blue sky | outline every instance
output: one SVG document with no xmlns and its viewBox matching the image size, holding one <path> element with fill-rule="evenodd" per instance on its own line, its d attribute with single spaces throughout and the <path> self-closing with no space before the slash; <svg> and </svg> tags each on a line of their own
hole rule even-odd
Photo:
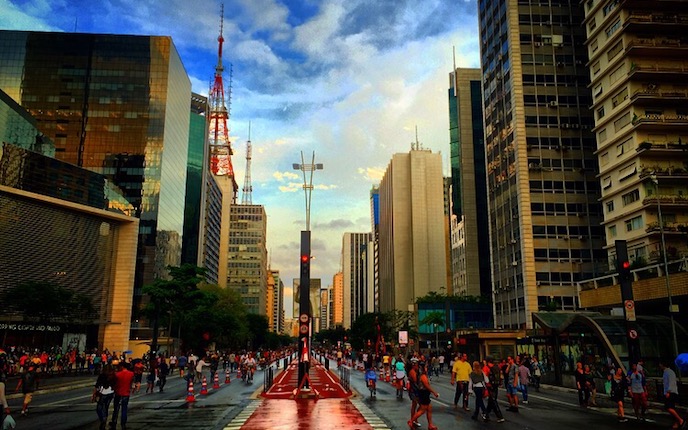
<svg viewBox="0 0 688 430">
<path fill-rule="evenodd" d="M 287 288 L 285 302 L 286 317 L 291 316 L 291 283 L 298 274 L 299 231 L 305 228 L 305 207 L 301 173 L 292 169 L 292 164 L 300 162 L 301 150 L 309 161 L 314 150 L 317 163 L 324 163 L 324 170 L 315 173 L 311 218 L 313 255 L 312 274 L 328 286 L 339 267 L 343 232 L 370 232 L 369 190 L 379 181 L 393 153 L 408 152 L 417 127 L 420 144 L 442 154 L 447 175 L 449 149 L 447 93 L 454 46 L 457 67 L 479 67 L 476 0 L 226 0 L 224 6 L 224 69 L 233 68 L 230 128 L 234 151 L 233 163 L 239 187 L 243 186 L 248 125 L 251 121 L 253 203 L 265 205 L 268 216 L 268 245 L 273 269 L 279 269 Z M 190 77 L 194 92 L 207 94 L 217 59 L 217 37 L 219 32 L 220 0 L 0 0 L 0 28 L 25 30 L 154 35 L 171 36 Z M 228 72 L 225 77 L 226 92 L 229 86 Z"/>
</svg>

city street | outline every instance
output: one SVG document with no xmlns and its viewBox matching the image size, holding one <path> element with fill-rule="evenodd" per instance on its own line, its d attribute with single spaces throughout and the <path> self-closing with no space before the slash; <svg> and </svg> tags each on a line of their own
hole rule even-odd
<svg viewBox="0 0 688 430">
<path fill-rule="evenodd" d="M 541 391 L 530 394 L 529 405 L 521 405 L 519 413 L 506 412 L 504 391 L 500 391 L 500 403 L 506 422 L 501 424 L 495 422 L 494 415 L 489 423 L 470 420 L 471 413 L 453 407 L 454 387 L 449 384 L 450 373 L 446 372 L 430 381 L 441 397 L 432 400 L 434 424 L 441 429 L 459 428 L 466 429 L 503 428 L 531 430 L 580 430 L 581 425 L 596 429 L 657 429 L 668 428 L 672 425 L 665 412 L 659 409 L 650 410 L 647 422 L 639 422 L 632 417 L 633 412 L 628 404 L 626 410 L 629 421 L 623 425 L 618 423 L 611 402 L 602 396 L 598 397 L 599 407 L 583 409 L 578 406 L 575 392 L 557 387 L 544 387 Z M 250 429 L 245 424 L 253 414 L 271 413 L 261 408 L 264 401 L 260 396 L 263 386 L 263 371 L 257 371 L 253 384 L 248 385 L 233 376 L 230 385 L 223 384 L 225 373 L 221 373 L 221 389 L 213 390 L 209 380 L 207 395 L 200 395 L 200 384 L 195 384 L 196 402 L 190 404 L 186 402 L 185 381 L 176 376 L 169 379 L 164 393 L 145 394 L 145 383 L 141 393 L 135 394 L 130 400 L 128 430 L 186 428 L 215 430 L 228 429 Z M 31 406 L 29 417 L 19 418 L 21 399 L 14 396 L 9 402 L 20 429 L 89 430 L 98 428 L 95 406 L 91 401 L 90 377 L 78 377 L 73 384 L 82 386 L 59 392 L 37 393 Z M 406 394 L 403 400 L 396 399 L 394 387 L 390 383 L 378 381 L 377 398 L 371 399 L 361 371 L 351 371 L 351 387 L 354 392 L 351 401 L 371 425 L 365 428 L 405 430 L 409 416 L 410 402 Z M 318 429 L 332 428 L 331 417 L 324 418 Z M 420 417 L 422 428 L 427 429 L 426 417 Z M 331 368 L 337 374 L 336 362 L 331 361 Z M 279 428 L 290 429 L 290 423 L 285 423 Z M 351 429 L 363 427 L 352 424 Z M 469 405 L 473 408 L 473 397 Z"/>
</svg>

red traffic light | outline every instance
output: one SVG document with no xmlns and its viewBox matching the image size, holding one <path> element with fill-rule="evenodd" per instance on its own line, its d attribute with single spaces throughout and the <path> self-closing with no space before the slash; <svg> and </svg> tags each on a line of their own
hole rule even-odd
<svg viewBox="0 0 688 430">
<path fill-rule="evenodd" d="M 309 256 L 307 255 L 301 255 L 301 262 L 304 263 L 308 262 L 309 260 Z"/>
<path fill-rule="evenodd" d="M 629 269 L 630 267 L 630 262 L 628 261 L 624 261 L 622 264 L 622 268 L 625 269 Z"/>
</svg>

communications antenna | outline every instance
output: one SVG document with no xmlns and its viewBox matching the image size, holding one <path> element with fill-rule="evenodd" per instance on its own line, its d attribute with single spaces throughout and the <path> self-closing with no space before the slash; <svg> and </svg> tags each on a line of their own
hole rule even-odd
<svg viewBox="0 0 688 430">
<path fill-rule="evenodd" d="M 209 127 L 210 167 L 211 172 L 217 176 L 227 176 L 232 182 L 233 192 L 232 199 L 232 203 L 236 204 L 238 187 L 234 173 L 231 158 L 233 154 L 229 137 L 229 129 L 227 124 L 229 116 L 229 111 L 226 104 L 223 81 L 223 73 L 224 69 L 222 61 L 223 37 L 224 3 L 221 6 L 221 15 L 220 30 L 218 38 L 218 61 L 216 66 L 213 84 L 209 97 L 209 104 L 210 106 L 208 120 Z"/>
<path fill-rule="evenodd" d="M 249 130 L 248 139 L 246 147 L 246 169 L 243 188 L 242 191 L 242 205 L 252 205 L 252 196 L 251 173 L 250 174 L 251 166 L 252 150 L 251 135 L 251 125 L 249 121 Z"/>
</svg>

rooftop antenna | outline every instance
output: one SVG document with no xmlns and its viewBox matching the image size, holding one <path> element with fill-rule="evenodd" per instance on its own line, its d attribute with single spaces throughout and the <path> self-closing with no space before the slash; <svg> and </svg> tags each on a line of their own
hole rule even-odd
<svg viewBox="0 0 688 430">
<path fill-rule="evenodd" d="M 412 142 L 411 145 L 411 149 L 414 150 L 418 150 L 422 149 L 422 147 L 418 139 L 418 128 L 416 124 L 415 129 L 415 142 Z"/>
<path fill-rule="evenodd" d="M 252 153 L 251 132 L 251 124 L 249 121 L 249 131 L 247 144 L 246 149 L 246 169 L 243 188 L 242 191 L 242 205 L 252 205 L 252 196 L 251 173 L 250 174 L 251 166 Z"/>
</svg>

